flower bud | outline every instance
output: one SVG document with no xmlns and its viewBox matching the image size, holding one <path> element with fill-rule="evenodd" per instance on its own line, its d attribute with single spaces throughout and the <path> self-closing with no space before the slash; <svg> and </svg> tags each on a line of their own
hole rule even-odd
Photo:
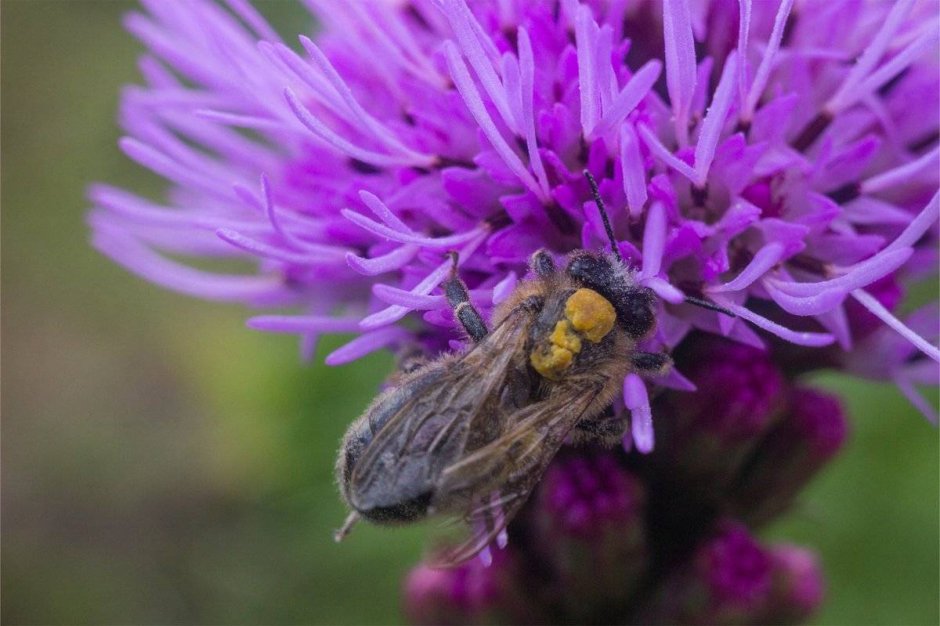
<svg viewBox="0 0 940 626">
<path fill-rule="evenodd" d="M 641 614 L 641 623 L 670 624 L 710 624 L 715 625 L 752 623 L 754 615 L 765 607 L 771 593 L 773 580 L 773 562 L 769 551 L 759 545 L 742 524 L 726 520 L 719 523 L 713 533 L 694 551 L 689 560 L 677 567 L 659 587 L 651 604 Z"/>
<path fill-rule="evenodd" d="M 817 556 L 810 550 L 798 546 L 788 545 L 779 545 L 770 547 L 772 566 L 772 588 L 764 607 L 753 619 L 754 623 L 782 625 L 800 624 L 809 620 L 821 605 L 825 594 L 825 583 Z"/>
<path fill-rule="evenodd" d="M 492 560 L 487 566 L 481 558 L 475 558 L 454 568 L 434 568 L 426 564 L 420 564 L 410 572 L 405 582 L 404 599 L 404 612 L 409 622 L 418 625 L 459 625 L 532 623 L 539 621 L 534 614 L 534 602 L 528 598 L 521 587 L 519 575 L 518 558 L 509 546 L 505 549 L 492 551 Z"/>
<path fill-rule="evenodd" d="M 692 347 L 681 356 L 682 360 L 678 365 L 698 387 L 696 392 L 673 392 L 666 401 L 657 424 L 664 430 L 656 461 L 658 473 L 684 491 L 690 491 L 705 500 L 716 500 L 730 484 L 745 460 L 778 416 L 784 395 L 785 381 L 768 353 L 750 346 L 721 339 L 698 337 Z"/>
<path fill-rule="evenodd" d="M 841 448 L 848 434 L 848 423 L 840 403 L 834 396 L 816 390 L 801 388 L 793 391 L 788 412 L 762 441 L 732 494 L 732 509 L 742 518 L 750 523 L 759 524 L 766 522 L 787 508 L 797 494 Z"/>
<path fill-rule="evenodd" d="M 537 493 L 531 519 L 532 547 L 552 570 L 552 578 L 557 588 L 556 597 L 567 615 L 583 619 L 613 616 L 629 599 L 648 563 L 644 519 L 645 493 L 641 481 L 622 466 L 613 452 L 600 450 L 590 451 L 578 450 L 556 460 L 548 470 Z"/>
</svg>

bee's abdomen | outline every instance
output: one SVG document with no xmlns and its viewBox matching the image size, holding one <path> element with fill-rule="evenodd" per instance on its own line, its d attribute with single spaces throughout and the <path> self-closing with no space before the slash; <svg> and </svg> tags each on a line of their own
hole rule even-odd
<svg viewBox="0 0 940 626">
<path fill-rule="evenodd" d="M 359 459 L 378 433 L 383 429 L 386 423 L 408 403 L 410 399 L 423 392 L 438 381 L 444 372 L 439 368 L 431 368 L 390 392 L 382 395 L 379 400 L 367 409 L 365 413 L 351 425 L 344 439 L 342 454 L 342 480 L 347 483 Z"/>
<path fill-rule="evenodd" d="M 432 497 L 432 493 L 428 491 L 410 499 L 393 505 L 378 506 L 367 509 L 357 509 L 358 513 L 363 517 L 375 523 L 384 524 L 406 523 L 416 521 L 426 516 Z"/>
<path fill-rule="evenodd" d="M 356 488 L 350 482 L 353 470 L 366 448 L 371 442 L 374 436 L 369 420 L 363 419 L 357 424 L 358 428 L 348 436 L 345 449 L 342 453 L 345 461 L 342 466 L 342 489 L 349 505 L 357 511 L 361 516 L 374 523 L 385 524 L 405 523 L 415 521 L 425 516 L 432 497 L 430 490 L 413 497 L 405 497 L 398 503 L 369 506 L 363 506 L 357 493 L 349 493 Z"/>
<path fill-rule="evenodd" d="M 386 432 L 386 425 L 397 416 L 413 410 L 413 401 L 427 393 L 428 389 L 439 383 L 446 370 L 442 362 L 429 366 L 381 396 L 347 431 L 337 466 L 337 477 L 344 497 L 349 505 L 365 518 L 377 523 L 393 523 L 414 521 L 426 515 L 432 496 L 427 475 L 413 470 L 395 470 L 388 464 L 397 465 L 399 459 L 387 458 L 390 450 L 404 451 L 403 443 L 389 437 L 402 435 L 404 431 Z"/>
</svg>

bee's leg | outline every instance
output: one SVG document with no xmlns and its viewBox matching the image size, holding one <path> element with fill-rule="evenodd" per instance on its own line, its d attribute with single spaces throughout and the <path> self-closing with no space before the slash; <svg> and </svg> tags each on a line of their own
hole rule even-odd
<svg viewBox="0 0 940 626">
<path fill-rule="evenodd" d="M 427 357 L 423 355 L 409 355 L 399 361 L 398 367 L 401 372 L 405 374 L 413 373 L 428 363 Z"/>
<path fill-rule="evenodd" d="M 476 343 L 480 342 L 488 333 L 485 323 L 479 313 L 472 305 L 466 285 L 457 275 L 457 255 L 453 252 L 454 265 L 451 275 L 442 285 L 447 301 L 452 308 L 455 316 L 472 340 Z"/>
<path fill-rule="evenodd" d="M 661 375 L 667 373 L 672 366 L 672 360 L 668 354 L 647 352 L 635 352 L 630 356 L 634 371 L 640 374 L 653 375 Z"/>
<path fill-rule="evenodd" d="M 554 261 L 551 255 L 545 249 L 540 249 L 534 253 L 530 259 L 530 266 L 533 272 L 538 276 L 542 278 L 546 278 L 556 273 L 557 269 Z"/>
<path fill-rule="evenodd" d="M 617 411 L 611 406 L 599 415 L 592 418 L 580 421 L 571 432 L 571 443 L 575 445 L 581 445 L 593 443 L 611 447 L 620 443 L 629 427 L 629 420 L 628 413 L 621 411 Z"/>
<path fill-rule="evenodd" d="M 400 372 L 407 374 L 411 373 L 421 368 L 428 362 L 428 358 L 421 349 L 417 347 L 413 347 L 412 349 L 399 353 L 396 360 L 397 367 Z"/>
<path fill-rule="evenodd" d="M 396 370 L 386 378 L 385 384 L 389 386 L 399 386 L 407 375 L 411 374 L 427 364 L 429 360 L 423 351 L 417 346 L 412 346 L 402 350 L 396 356 Z"/>
<path fill-rule="evenodd" d="M 341 528 L 334 532 L 334 541 L 338 543 L 342 541 L 348 535 L 352 528 L 360 519 L 360 514 L 354 511 L 348 515 Z"/>
</svg>

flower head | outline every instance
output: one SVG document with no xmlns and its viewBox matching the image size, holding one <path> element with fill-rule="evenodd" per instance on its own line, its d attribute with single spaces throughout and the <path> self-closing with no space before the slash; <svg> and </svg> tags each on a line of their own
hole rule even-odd
<svg viewBox="0 0 940 626">
<path fill-rule="evenodd" d="M 704 398 L 691 394 L 678 396 L 679 411 L 685 419 L 680 429 L 706 431 L 710 436 L 730 441 L 754 438 L 765 431 L 779 411 L 784 389 L 783 376 L 767 352 L 750 346 L 714 337 L 706 337 L 695 343 L 695 353 L 679 360 L 686 363 L 690 379 L 699 390 L 719 389 L 723 392 Z"/>
<path fill-rule="evenodd" d="M 854 322 L 859 306 L 892 326 L 935 360 L 940 351 L 894 317 L 872 294 L 886 277 L 901 279 L 913 262 L 935 259 L 938 175 L 937 25 L 927 5 L 908 1 L 854 5 L 791 1 L 725 3 L 670 0 L 638 2 L 474 2 L 446 0 L 377 3 L 308 1 L 322 28 L 317 37 L 285 42 L 246 1 L 145 2 L 146 12 L 128 15 L 126 25 L 149 49 L 140 64 L 146 85 L 127 88 L 121 105 L 124 153 L 172 183 L 166 202 L 154 202 L 103 184 L 92 187 L 94 244 L 104 253 L 153 282 L 197 296 L 295 310 L 295 314 L 252 317 L 252 328 L 300 334 L 307 355 L 322 332 L 359 332 L 358 337 L 325 358 L 336 365 L 381 348 L 417 342 L 432 350 L 445 347 L 455 324 L 437 287 L 451 269 L 447 251 L 456 250 L 474 302 L 485 314 L 525 276 L 527 256 L 542 246 L 556 253 L 606 246 L 604 232 L 581 171 L 587 168 L 599 180 L 622 255 L 662 299 L 659 330 L 649 347 L 672 349 L 694 328 L 762 347 L 766 343 L 753 327 L 810 349 L 836 342 L 846 351 L 871 330 Z M 185 261 L 220 257 L 253 260 L 253 270 L 233 275 L 197 269 Z M 684 294 L 705 296 L 737 313 L 737 320 L 682 303 Z"/>
<path fill-rule="evenodd" d="M 556 551 L 498 552 L 489 569 L 479 560 L 442 574 L 421 567 L 408 582 L 409 611 L 416 621 L 510 619 L 533 571 L 560 580 L 582 579 L 596 561 L 578 562 L 571 555 L 595 554 L 599 537 L 640 565 L 643 592 L 629 598 L 606 595 L 579 613 L 546 599 L 548 609 L 570 621 L 575 613 L 713 624 L 804 619 L 820 601 L 821 584 L 800 588 L 793 576 L 819 576 L 814 560 L 760 546 L 740 522 L 720 519 L 727 511 L 752 525 L 778 513 L 841 444 L 845 424 L 837 403 L 814 392 L 795 391 L 789 377 L 822 362 L 871 378 L 892 380 L 928 414 L 914 386 L 937 381 L 937 310 L 932 305 L 901 320 L 893 313 L 907 283 L 936 268 L 940 180 L 938 22 L 931 2 L 624 0 L 402 0 L 379 2 L 307 0 L 320 32 L 284 41 L 245 0 L 143 1 L 145 11 L 128 15 L 126 25 L 149 50 L 139 64 L 146 84 L 127 88 L 122 100 L 123 152 L 171 183 L 166 199 L 156 202 L 104 184 L 91 188 L 93 240 L 98 249 L 140 276 L 187 294 L 280 311 L 250 318 L 252 329 L 299 334 L 307 357 L 322 333 L 359 333 L 325 360 L 338 365 L 383 348 L 432 352 L 463 347 L 441 286 L 452 270 L 452 253 L 484 319 L 526 278 L 528 257 L 539 248 L 556 255 L 613 245 L 641 283 L 657 294 L 657 330 L 639 348 L 676 353 L 677 370 L 655 379 L 667 392 L 652 398 L 683 430 L 656 425 L 657 454 L 643 460 L 618 452 L 560 460 L 520 523 Z M 646 382 L 633 372 L 624 379 L 622 404 L 632 415 L 630 442 L 640 454 L 653 450 L 654 428 Z M 584 172 L 592 174 L 610 214 L 614 241 L 610 241 Z M 199 268 L 214 259 L 249 262 L 241 274 Z M 687 297 L 712 301 L 737 317 L 693 306 Z M 617 522 L 637 530 L 634 540 L 606 532 Z M 799 613 L 784 612 L 790 597 L 803 598 Z M 703 401 L 714 387 L 727 391 L 719 400 Z M 808 463 L 786 465 L 794 452 Z"/>
<path fill-rule="evenodd" d="M 848 421 L 838 399 L 828 394 L 807 388 L 792 389 L 785 413 L 759 444 L 746 469 L 737 479 L 732 498 L 734 508 L 742 518 L 756 524 L 765 522 L 778 515 L 791 505 L 796 495 L 840 450 L 848 437 Z"/>
<path fill-rule="evenodd" d="M 771 561 L 766 551 L 760 547 L 742 526 L 729 525 L 722 529 L 700 549 L 699 564 L 705 574 L 710 591 L 719 602 L 752 606 L 765 596 L 771 584 Z"/>
</svg>

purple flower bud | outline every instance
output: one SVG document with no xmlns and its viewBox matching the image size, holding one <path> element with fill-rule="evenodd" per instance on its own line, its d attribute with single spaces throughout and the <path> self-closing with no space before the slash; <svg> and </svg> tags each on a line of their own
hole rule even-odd
<svg viewBox="0 0 940 626">
<path fill-rule="evenodd" d="M 761 611 L 754 617 L 753 622 L 780 625 L 804 623 L 816 612 L 821 605 L 825 595 L 825 581 L 817 556 L 808 549 L 791 545 L 776 545 L 769 548 L 772 564 L 772 589 Z"/>
<path fill-rule="evenodd" d="M 784 383 L 768 353 L 750 346 L 718 339 L 708 339 L 700 349 L 698 362 L 692 365 L 688 375 L 698 388 L 698 393 L 681 397 L 680 404 L 691 427 L 730 442 L 751 439 L 765 430 L 778 408 Z"/>
<path fill-rule="evenodd" d="M 404 611 L 409 621 L 415 625 L 528 623 L 540 621 L 535 616 L 535 605 L 521 589 L 516 556 L 509 547 L 502 550 L 494 550 L 490 565 L 485 565 L 482 559 L 476 558 L 454 568 L 435 568 L 422 564 L 412 570 L 405 581 L 404 598 Z"/>
<path fill-rule="evenodd" d="M 664 580 L 654 597 L 653 601 L 642 613 L 642 622 L 693 624 L 728 624 L 749 623 L 754 615 L 763 608 L 771 594 L 773 579 L 773 563 L 770 553 L 756 542 L 744 525 L 727 520 L 719 523 L 712 534 L 697 548 L 689 560 L 681 565 Z"/>
<path fill-rule="evenodd" d="M 840 402 L 832 395 L 806 388 L 798 388 L 793 391 L 787 413 L 768 434 L 757 449 L 732 494 L 733 508 L 741 518 L 755 524 L 764 523 L 784 510 L 797 494 L 840 449 L 848 436 L 849 426 Z"/>
<path fill-rule="evenodd" d="M 543 479 L 530 512 L 531 547 L 551 570 L 554 599 L 568 616 L 581 619 L 596 618 L 627 601 L 648 564 L 648 557 L 644 523 L 645 491 L 640 480 L 622 466 L 613 452 L 580 450 L 565 455 L 554 462 Z"/>
<path fill-rule="evenodd" d="M 735 524 L 726 524 L 716 535 L 701 548 L 695 560 L 697 569 L 707 576 L 708 587 L 718 606 L 729 607 L 754 608 L 765 598 L 770 584 L 770 564 L 767 553 L 751 536 L 744 526 Z"/>
<path fill-rule="evenodd" d="M 681 353 L 678 363 L 698 389 L 693 393 L 673 392 L 663 404 L 666 408 L 657 424 L 662 425 L 664 433 L 656 465 L 669 479 L 697 492 L 716 497 L 729 484 L 751 451 L 778 416 L 784 398 L 785 380 L 766 352 L 750 346 L 721 339 L 696 335 L 687 351 Z"/>
</svg>

